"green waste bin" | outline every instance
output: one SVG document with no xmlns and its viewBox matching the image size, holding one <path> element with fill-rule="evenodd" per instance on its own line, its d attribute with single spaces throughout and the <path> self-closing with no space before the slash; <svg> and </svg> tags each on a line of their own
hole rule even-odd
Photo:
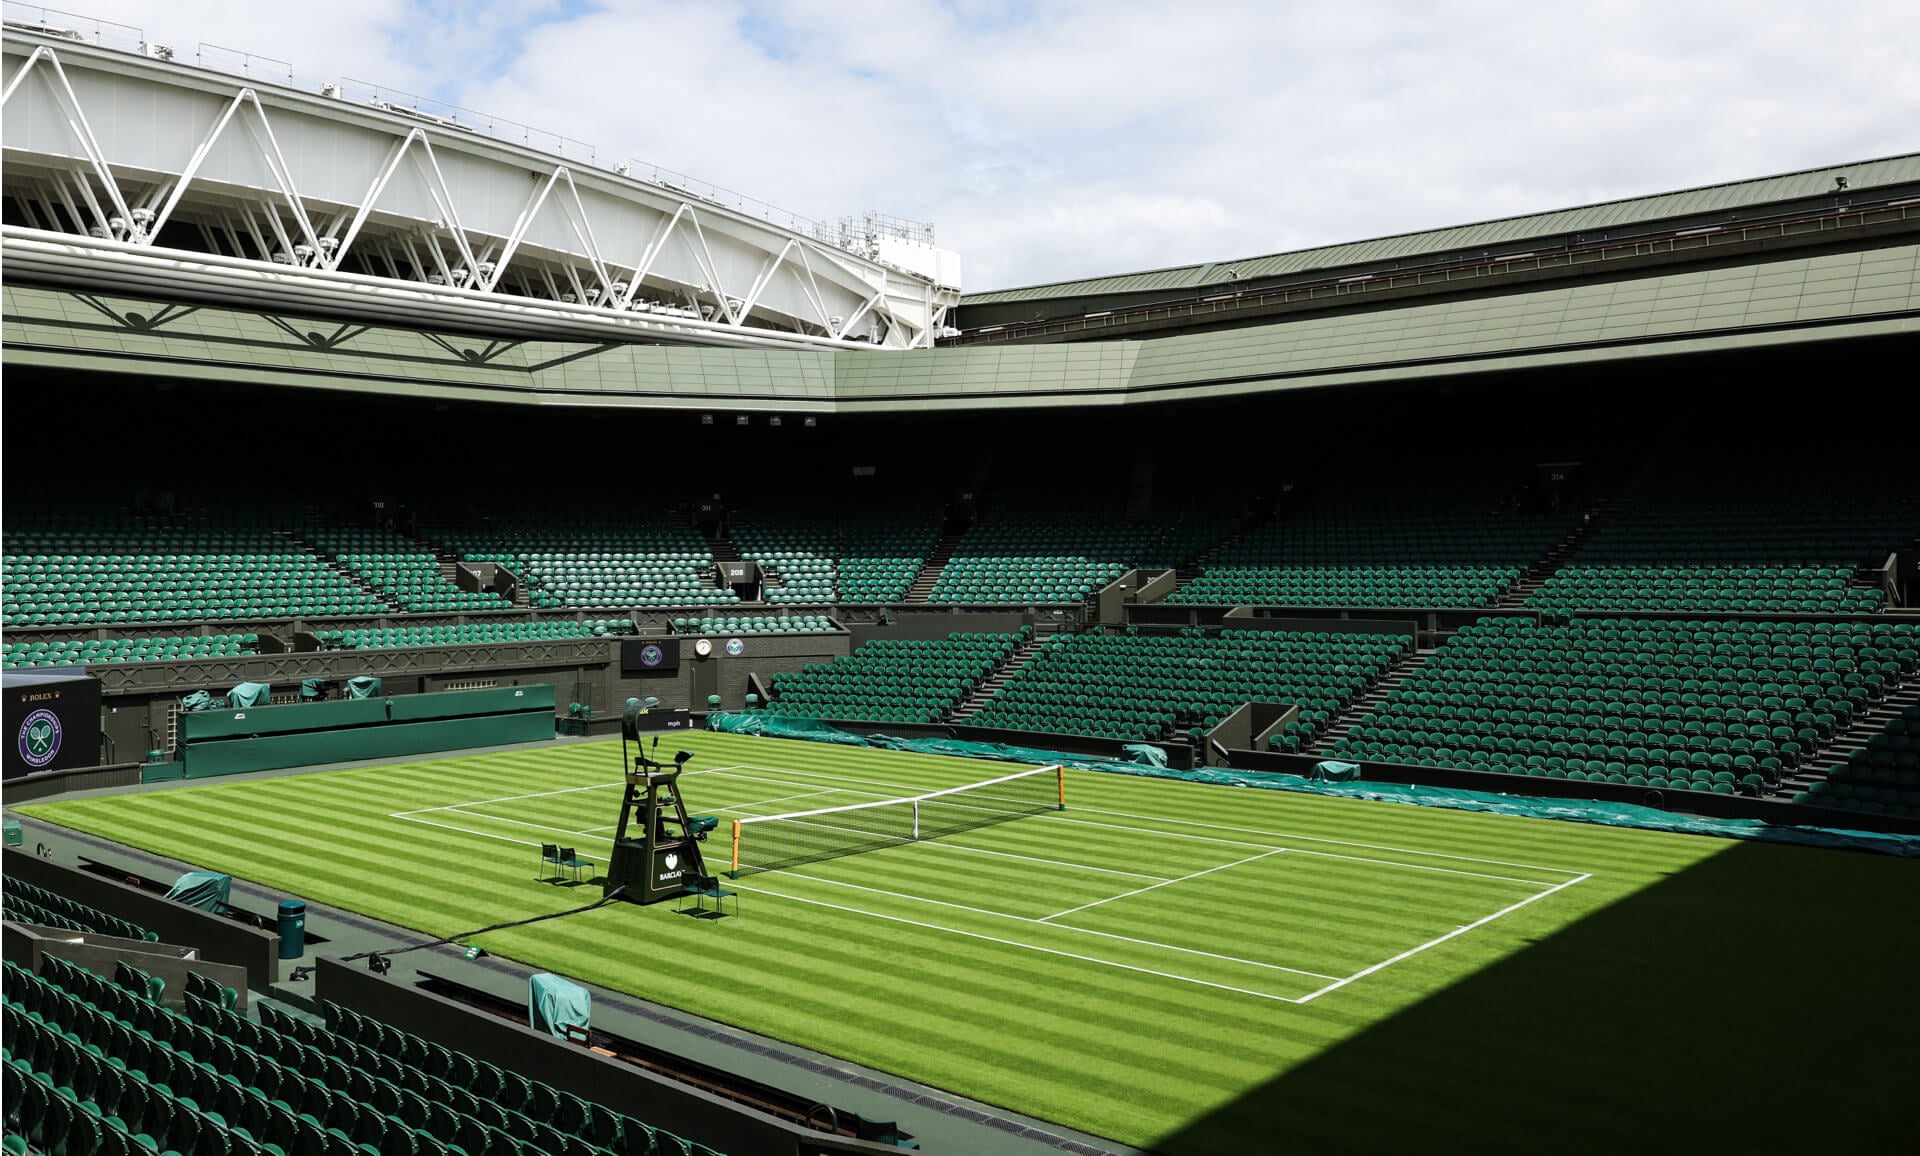
<svg viewBox="0 0 1920 1156">
<path fill-rule="evenodd" d="M 299 959 L 304 953 L 304 922 L 306 906 L 303 901 L 285 900 L 278 904 L 278 931 L 280 938 L 279 959 Z"/>
</svg>

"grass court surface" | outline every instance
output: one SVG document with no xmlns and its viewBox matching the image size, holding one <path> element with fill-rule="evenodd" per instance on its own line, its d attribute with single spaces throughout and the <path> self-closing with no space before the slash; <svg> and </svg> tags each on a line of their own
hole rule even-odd
<svg viewBox="0 0 1920 1156">
<path fill-rule="evenodd" d="M 910 845 L 740 878 L 740 917 L 710 922 L 625 904 L 483 938 L 489 951 L 1123 1142 L 1180 1151 L 1263 1150 L 1262 1116 L 1237 1109 L 1275 1080 L 1485 968 L 1731 846 L 1709 839 L 1069 770 L 1066 809 Z M 600 888 L 541 882 L 540 843 L 569 843 L 604 869 L 620 801 L 620 744 L 608 741 L 28 806 L 34 816 L 438 936 L 583 904 Z M 1009 773 L 1007 764 L 703 733 L 666 738 L 697 752 L 681 782 L 689 810 L 724 818 L 705 850 L 711 872 L 726 868 L 728 820 L 914 795 Z M 1841 853 L 1772 849 L 1812 858 L 1870 859 Z"/>
</svg>

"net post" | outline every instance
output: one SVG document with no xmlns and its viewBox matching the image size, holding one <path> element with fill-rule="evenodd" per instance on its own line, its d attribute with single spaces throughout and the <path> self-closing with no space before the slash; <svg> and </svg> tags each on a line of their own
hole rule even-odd
<svg viewBox="0 0 1920 1156">
<path fill-rule="evenodd" d="M 732 823 L 732 847 L 729 876 L 730 879 L 737 879 L 739 871 L 741 835 L 742 828 L 740 820 L 736 819 Z"/>
<path fill-rule="evenodd" d="M 1058 810 L 1062 811 L 1066 810 L 1064 776 L 1065 768 L 1063 764 L 1055 766 L 1058 791 Z"/>
</svg>

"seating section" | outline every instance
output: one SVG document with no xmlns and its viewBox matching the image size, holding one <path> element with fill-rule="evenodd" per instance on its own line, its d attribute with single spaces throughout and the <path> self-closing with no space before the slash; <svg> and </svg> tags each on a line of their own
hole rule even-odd
<svg viewBox="0 0 1920 1156">
<path fill-rule="evenodd" d="M 1867 705 L 1913 672 L 1920 657 L 1920 627 L 1909 623 L 1765 623 L 1679 619 L 1595 619 L 1550 626 L 1519 619 L 1486 619 L 1461 629 L 1417 671 L 1331 745 L 1337 755 L 1394 762 L 1716 793 L 1761 790 L 1818 749 Z"/>
<path fill-rule="evenodd" d="M 1911 818 L 1920 817 L 1920 703 L 1907 704 L 1862 746 L 1850 752 L 1844 760 L 1820 768 L 1825 776 L 1794 796 L 1794 801 L 1849 810 Z"/>
<path fill-rule="evenodd" d="M 1078 603 L 1134 567 L 1175 568 L 1199 554 L 1226 533 L 1227 521 L 1215 515 L 1129 520 L 1091 506 L 1064 509 L 1052 504 L 1000 509 L 962 536 L 928 596 L 928 602 L 970 605 L 1033 605 Z"/>
<path fill-rule="evenodd" d="M 1547 612 L 1642 611 L 1699 614 L 1756 613 L 1853 614 L 1879 611 L 1885 599 L 1876 585 L 1855 583 L 1856 568 L 1881 566 L 1892 551 L 1913 546 L 1920 535 L 1920 484 L 1909 470 L 1822 465 L 1823 474 L 1797 469 L 1770 456 L 1764 462 L 1743 467 L 1718 461 L 1675 463 L 1640 488 L 1641 494 L 1526 600 L 1528 606 Z"/>
<path fill-rule="evenodd" d="M 254 633 L 138 638 L 18 642 L 4 643 L 1 662 L 6 668 L 87 665 L 125 662 L 178 661 L 239 656 L 258 653 L 260 637 Z"/>
<path fill-rule="evenodd" d="M 338 649 L 383 649 L 413 647 L 516 643 L 593 637 L 613 632 L 591 622 L 555 621 L 522 621 L 320 631 L 315 634 L 325 646 Z"/>
<path fill-rule="evenodd" d="M 769 603 L 811 605 L 836 603 L 877 604 L 901 601 L 940 535 L 929 513 L 874 513 L 864 510 L 859 518 L 844 521 L 805 512 L 772 513 L 752 510 L 752 520 L 733 529 L 730 536 L 744 558 L 762 566 L 764 599 Z"/>
<path fill-rule="evenodd" d="M 906 722 L 938 722 L 1013 653 L 1023 634 L 956 632 L 941 640 L 875 640 L 859 647 L 846 657 L 829 663 L 808 664 L 801 672 L 781 672 L 772 676 L 767 712 L 789 716 Z"/>
<path fill-rule="evenodd" d="M 1054 636 L 967 723 L 974 725 L 1130 740 L 1168 739 L 1193 728 L 1211 726 L 1248 701 L 1298 705 L 1301 735 L 1312 736 L 1337 711 L 1379 677 L 1411 644 L 1411 636 L 1229 629 L 1210 634 L 1188 629 L 1176 635 L 1088 634 Z"/>
<path fill-rule="evenodd" d="M 202 515 L 170 517 L 128 515 L 16 514 L 10 510 L 4 538 L 4 626 L 86 626 L 376 614 L 389 610 L 379 599 L 274 529 L 293 520 Z"/>
<path fill-rule="evenodd" d="M 1449 484 L 1444 473 L 1427 476 L 1392 475 L 1383 481 L 1353 483 L 1257 528 L 1210 559 L 1204 572 L 1170 595 L 1167 602 L 1190 605 L 1241 604 L 1377 607 L 1475 607 L 1491 605 L 1533 565 L 1572 533 L 1577 520 L 1572 514 L 1529 514 L 1512 511 L 1506 488 L 1494 480 L 1466 479 Z"/>
<path fill-rule="evenodd" d="M 816 633 L 838 629 L 825 614 L 792 614 L 788 615 L 753 615 L 676 618 L 672 622 L 676 632 L 685 634 L 734 635 Z"/>
<path fill-rule="evenodd" d="M 328 1008 L 336 1033 L 258 1004 L 259 1023 L 235 1013 L 211 981 L 188 984 L 183 1015 L 154 1002 L 159 982 L 122 962 L 112 983 L 55 957 L 45 956 L 42 976 L 6 963 L 7 1124 L 43 1151 L 87 1153 L 316 1153 L 325 1156 L 438 1156 L 453 1153 L 484 1156 L 710 1156 L 710 1151 L 610 1109 L 336 1007 Z"/>
<path fill-rule="evenodd" d="M 462 525 L 434 526 L 422 534 L 455 550 L 463 560 L 502 563 L 527 583 L 530 604 L 538 608 L 688 607 L 729 605 L 740 601 L 735 593 L 718 585 L 711 551 L 698 533 L 641 515 L 583 514 L 552 511 L 499 518 L 485 530 Z"/>
<path fill-rule="evenodd" d="M 157 935 L 135 924 L 64 896 L 18 879 L 9 878 L 0 892 L 0 910 L 6 919 L 69 931 L 98 934 L 138 940 L 157 941 Z"/>
<path fill-rule="evenodd" d="M 439 558 L 416 542 L 388 529 L 356 526 L 307 525 L 300 532 L 302 538 L 346 568 L 357 579 L 388 598 L 402 611 L 443 613 L 511 609 L 512 602 L 494 592 L 461 590 L 442 573 Z"/>
</svg>

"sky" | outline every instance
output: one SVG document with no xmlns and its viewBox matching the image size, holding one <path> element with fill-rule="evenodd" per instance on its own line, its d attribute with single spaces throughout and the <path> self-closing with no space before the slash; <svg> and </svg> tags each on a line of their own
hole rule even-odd
<svg viewBox="0 0 1920 1156">
<path fill-rule="evenodd" d="M 1920 150 L 1920 5 L 1897 0 L 1479 2 L 1454 0 L 562 0 L 69 0 L 67 11 L 135 27 L 188 63 L 203 44 L 285 61 L 300 88 L 352 77 L 496 115 L 591 144 L 601 162 L 628 158 L 676 170 L 817 220 L 871 211 L 935 224 L 937 244 L 961 254 L 966 289 L 981 290 L 1271 253 Z M 38 6 L 7 3 L 8 19 L 34 18 Z"/>
</svg>

